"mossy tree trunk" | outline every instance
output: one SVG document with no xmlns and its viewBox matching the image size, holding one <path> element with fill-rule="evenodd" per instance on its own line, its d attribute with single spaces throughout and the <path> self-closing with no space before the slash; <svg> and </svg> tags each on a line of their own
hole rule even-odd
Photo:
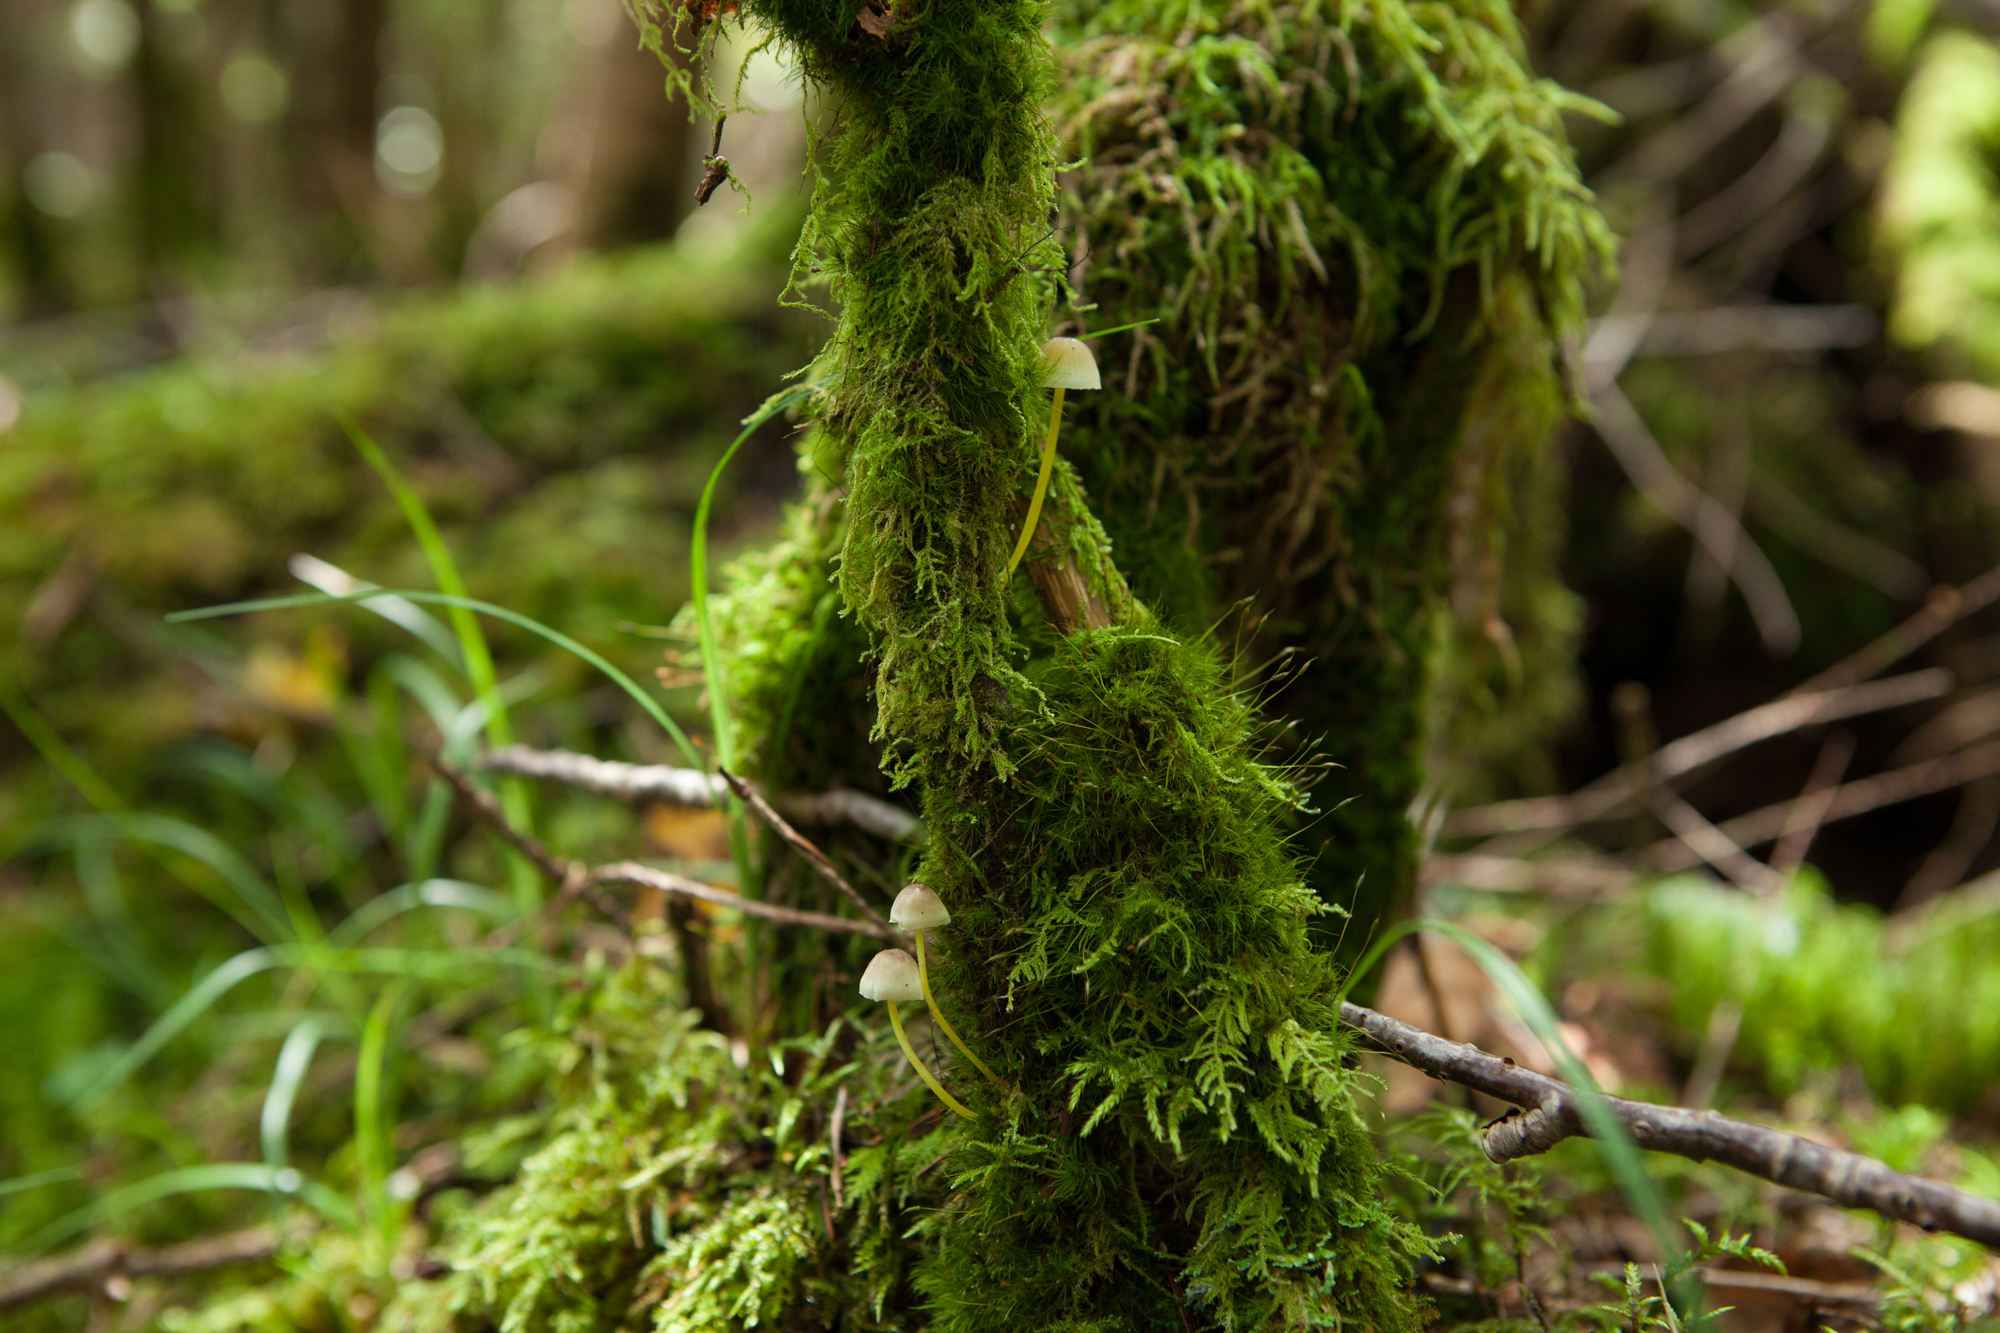
<svg viewBox="0 0 2000 1333">
<path fill-rule="evenodd" d="M 783 544 L 743 564 L 720 615 L 742 761 L 774 786 L 902 786 L 920 801 L 929 840 L 913 864 L 855 837 L 830 848 L 864 879 L 930 883 L 955 917 L 933 940 L 938 1001 L 996 1078 L 945 1062 L 964 1120 L 909 1091 L 882 1018 L 853 999 L 866 945 L 795 933 L 708 960 L 771 1061 L 704 1065 L 733 1131 L 773 1147 L 739 1160 L 715 1152 L 716 1112 L 600 1106 L 530 1172 L 465 1268 L 519 1316 L 554 1317 L 531 1260 L 548 1246 L 532 1219 L 584 1207 L 578 1181 L 663 1180 L 646 1162 L 733 1161 L 686 1183 L 648 1261 L 592 1249 L 590 1262 L 651 1294 L 659 1330 L 721 1327 L 751 1311 L 778 1326 L 945 1330 L 1414 1327 L 1411 1269 L 1427 1244 L 1385 1205 L 1336 1018 L 1340 969 L 1317 928 L 1360 879 L 1391 909 L 1410 882 L 1414 844 L 1406 813 L 1437 734 L 1448 593 L 1482 608 L 1505 523 L 1492 484 L 1541 448 L 1555 391 L 1553 338 L 1577 313 L 1576 275 L 1602 237 L 1558 136 L 1559 96 L 1525 78 L 1506 12 L 1295 6 L 1081 3 L 1060 12 L 1055 53 L 1034 0 L 745 0 L 830 96 L 822 185 L 799 253 L 838 310 L 803 451 L 809 489 Z M 1005 577 L 1048 403 L 1037 383 L 1044 336 L 1147 321 L 1097 342 L 1107 388 L 1078 405 L 1022 579 Z M 836 1086 L 852 1153 L 842 1191 L 820 1150 L 785 1148 L 795 1126 L 829 1134 Z M 1244 663 L 1295 645 L 1317 661 L 1262 701 Z M 1230 653 L 1212 622 L 1245 593 L 1272 613 Z M 768 847 L 766 891 L 807 905 L 824 892 Z M 1336 768 L 1311 812 L 1300 783 L 1329 751 Z M 650 1123 L 639 1150 L 592 1124 Z M 1061 134 L 1086 161 L 1058 191 Z"/>
</svg>

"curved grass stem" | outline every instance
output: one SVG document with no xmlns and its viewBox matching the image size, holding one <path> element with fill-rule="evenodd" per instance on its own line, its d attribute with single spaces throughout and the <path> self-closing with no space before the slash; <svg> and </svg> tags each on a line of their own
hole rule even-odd
<svg viewBox="0 0 2000 1333">
<path fill-rule="evenodd" d="M 981 1071 L 984 1076 L 998 1088 L 1005 1089 L 1005 1085 L 995 1072 L 980 1059 L 959 1036 L 942 1014 L 935 1000 L 928 982 L 926 950 L 923 928 L 914 930 L 917 947 L 916 953 L 921 987 L 925 1001 L 935 1022 L 957 1049 Z"/>
<path fill-rule="evenodd" d="M 1029 508 L 1014 549 L 1010 557 L 1003 585 L 1011 579 L 1012 574 L 1019 564 L 1035 532 L 1051 476 L 1065 390 L 1057 386 L 1053 392 L 1051 414 L 1036 485 Z"/>
<path fill-rule="evenodd" d="M 973 1113 L 943 1088 L 939 1081 L 915 1052 L 900 1021 L 897 1001 L 887 1001 L 892 1026 L 906 1056 L 929 1087 L 941 1101 L 960 1116 L 969 1119 L 974 1118 Z"/>
</svg>

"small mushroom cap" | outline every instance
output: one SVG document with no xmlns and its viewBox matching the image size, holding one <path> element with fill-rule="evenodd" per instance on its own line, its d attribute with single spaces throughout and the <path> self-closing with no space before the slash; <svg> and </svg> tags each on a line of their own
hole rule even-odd
<svg viewBox="0 0 2000 1333">
<path fill-rule="evenodd" d="M 1101 388 L 1099 369 L 1093 354 L 1084 342 L 1072 337 L 1056 337 L 1043 344 L 1044 387 L 1059 388 L 1067 390 L 1097 390 Z"/>
<path fill-rule="evenodd" d="M 920 1002 L 924 998 L 916 959 L 900 948 L 882 950 L 872 959 L 859 983 L 860 994 L 866 999 L 875 1001 Z"/>
<path fill-rule="evenodd" d="M 929 929 L 944 926 L 950 922 L 952 916 L 934 891 L 924 884 L 913 882 L 900 891 L 892 907 L 889 920 L 896 925 L 911 930 Z"/>
</svg>

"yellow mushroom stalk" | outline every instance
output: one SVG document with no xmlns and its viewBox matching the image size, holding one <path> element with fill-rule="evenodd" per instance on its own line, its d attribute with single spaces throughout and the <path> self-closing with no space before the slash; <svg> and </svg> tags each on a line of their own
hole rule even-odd
<svg viewBox="0 0 2000 1333">
<path fill-rule="evenodd" d="M 1065 392 L 1069 389 L 1094 390 L 1101 388 L 1101 379 L 1095 357 L 1083 341 L 1069 337 L 1056 337 L 1043 345 L 1044 371 L 1043 386 L 1054 389 L 1050 418 L 1038 476 L 1028 512 L 1008 564 L 1004 582 L 1009 580 L 1022 559 L 1036 529 L 1052 472 Z"/>
<path fill-rule="evenodd" d="M 928 982 L 926 950 L 924 930 L 947 925 L 952 917 L 934 890 L 920 883 L 912 883 L 902 890 L 892 906 L 890 917 L 892 923 L 913 933 L 917 947 L 916 959 L 922 996 L 935 1022 L 953 1044 L 997 1087 L 1005 1086 L 997 1075 L 967 1045 L 941 1013 Z"/>
<path fill-rule="evenodd" d="M 871 960 L 861 979 L 859 989 L 864 998 L 886 1003 L 895 1034 L 906 1056 L 935 1095 L 948 1107 L 962 1117 L 972 1119 L 974 1114 L 947 1091 L 915 1052 L 900 1021 L 898 1002 L 912 1002 L 922 998 L 923 991 L 918 964 L 906 951 L 891 948 L 880 952 Z"/>
</svg>

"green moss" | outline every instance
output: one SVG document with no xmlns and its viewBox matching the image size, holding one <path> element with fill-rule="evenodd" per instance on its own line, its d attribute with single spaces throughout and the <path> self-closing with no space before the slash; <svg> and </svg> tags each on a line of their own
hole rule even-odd
<svg viewBox="0 0 2000 1333">
<path fill-rule="evenodd" d="M 1250 642 L 1259 657 L 1294 648 L 1307 662 L 1269 702 L 1331 766 L 1314 795 L 1325 813 L 1303 826 L 1319 892 L 1369 922 L 1400 912 L 1413 881 L 1416 839 L 1405 815 L 1426 785 L 1456 776 L 1424 765 L 1470 751 L 1468 725 L 1504 711 L 1530 732 L 1552 730 L 1568 703 L 1570 611 L 1554 575 L 1540 459 L 1562 408 L 1555 344 L 1579 322 L 1583 276 L 1608 253 L 1608 235 L 1578 178 L 1558 120 L 1578 99 L 1527 74 L 1512 11 L 1493 5 L 1133 4 L 1110 0 L 1068 8 L 1059 122 L 1081 165 L 1063 180 L 1079 326 L 1160 322 L 1098 343 L 1108 391 L 1079 397 L 1065 441 L 1136 591 L 1181 627 L 1204 628 L 1241 598 L 1268 618 Z"/>
<path fill-rule="evenodd" d="M 954 1201 L 929 1227 L 937 1249 L 917 1274 L 939 1329 L 1156 1329 L 1189 1320 L 1214 1328 L 1407 1327 L 1416 1315 L 1403 1286 L 1421 1239 L 1393 1222 L 1376 1199 L 1378 1164 L 1354 1109 L 1334 1003 L 1335 969 L 1307 940 L 1307 925 L 1321 910 L 1274 830 L 1296 794 L 1254 756 L 1255 713 L 1229 686 L 1210 649 L 1146 630 L 1116 628 L 1073 636 L 1036 673 L 1049 709 L 1014 734 L 1015 779 L 975 813 L 933 797 L 925 814 L 944 835 L 924 871 L 956 911 L 941 976 L 961 1030 L 1020 1092 L 1004 1098 L 976 1085 L 967 1094 L 983 1114 L 953 1157 Z"/>
</svg>

